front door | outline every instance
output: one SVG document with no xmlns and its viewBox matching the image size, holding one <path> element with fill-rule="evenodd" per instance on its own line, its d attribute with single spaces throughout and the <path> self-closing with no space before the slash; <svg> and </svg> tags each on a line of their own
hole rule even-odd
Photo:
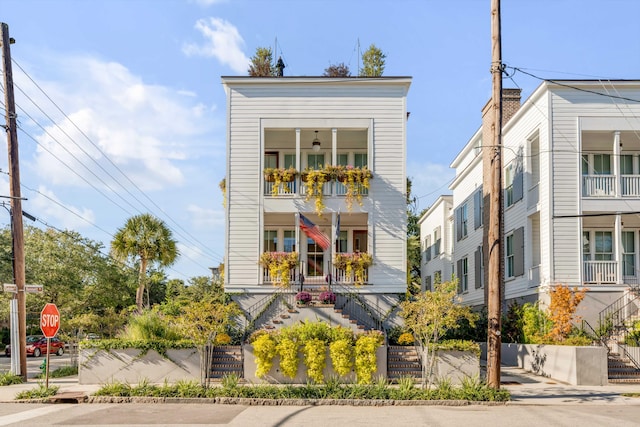
<svg viewBox="0 0 640 427">
<path fill-rule="evenodd" d="M 311 238 L 307 238 L 307 277 L 320 277 L 324 276 L 324 252 L 322 248 L 314 242 Z"/>
</svg>

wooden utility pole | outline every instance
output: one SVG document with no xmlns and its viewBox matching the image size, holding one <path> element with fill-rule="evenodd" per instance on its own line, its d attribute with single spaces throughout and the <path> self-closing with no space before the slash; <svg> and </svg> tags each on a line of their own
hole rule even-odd
<svg viewBox="0 0 640 427">
<path fill-rule="evenodd" d="M 502 274 L 502 205 L 503 201 L 502 194 L 502 78 L 501 41 L 500 6 L 500 0 L 492 0 L 491 4 L 492 72 L 492 106 L 493 110 L 492 131 L 492 144 L 491 148 L 493 156 L 491 163 L 490 218 L 488 233 L 489 254 L 488 267 L 488 332 L 487 355 L 487 383 L 490 388 L 500 389 L 501 336 Z"/>
<path fill-rule="evenodd" d="M 0 23 L 2 57 L 3 63 L 6 121 L 4 126 L 7 133 L 9 178 L 11 209 L 11 225 L 14 254 L 13 255 L 14 278 L 17 289 L 18 319 L 18 328 L 20 363 L 20 374 L 23 379 L 27 380 L 26 345 L 26 311 L 25 288 L 25 264 L 20 183 L 17 129 L 13 84 L 10 45 L 12 41 L 9 36 L 9 31 L 7 23 Z"/>
</svg>

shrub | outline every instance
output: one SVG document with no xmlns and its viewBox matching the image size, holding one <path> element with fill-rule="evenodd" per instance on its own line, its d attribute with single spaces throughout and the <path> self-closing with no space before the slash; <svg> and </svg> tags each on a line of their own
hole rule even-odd
<svg viewBox="0 0 640 427">
<path fill-rule="evenodd" d="M 323 371 L 326 365 L 326 349 L 325 342 L 319 339 L 311 339 L 304 344 L 303 348 L 303 352 L 305 356 L 305 363 L 307 367 L 307 376 L 317 383 L 322 383 L 324 379 Z"/>
<path fill-rule="evenodd" d="M 400 335 L 397 340 L 397 344 L 405 346 L 412 345 L 414 344 L 414 338 L 412 334 L 408 332 L 405 332 Z"/>
<path fill-rule="evenodd" d="M 377 370 L 377 358 L 376 353 L 377 349 L 383 342 L 383 335 L 378 331 L 371 331 L 361 335 L 357 338 L 355 348 L 355 363 L 357 382 L 360 384 L 370 384 L 372 380 L 372 374 Z"/>
<path fill-rule="evenodd" d="M 231 340 L 231 338 L 228 334 L 224 333 L 219 333 L 221 334 L 217 334 L 214 343 L 214 345 L 226 345 L 230 344 Z"/>
<path fill-rule="evenodd" d="M 276 350 L 280 357 L 280 369 L 283 374 L 284 375 L 294 379 L 297 374 L 299 360 L 298 355 L 298 343 L 290 338 L 281 338 L 276 346 Z"/>
<path fill-rule="evenodd" d="M 264 377 L 271 369 L 273 365 L 273 359 L 276 354 L 276 342 L 270 334 L 260 334 L 253 343 L 254 353 L 256 357 L 255 361 L 257 366 L 256 372 L 256 376 L 260 378 Z"/>
<path fill-rule="evenodd" d="M 354 349 L 352 340 L 342 338 L 334 341 L 329 345 L 331 359 L 333 368 L 336 373 L 341 376 L 345 376 L 350 373 L 353 367 L 353 361 Z"/>
</svg>

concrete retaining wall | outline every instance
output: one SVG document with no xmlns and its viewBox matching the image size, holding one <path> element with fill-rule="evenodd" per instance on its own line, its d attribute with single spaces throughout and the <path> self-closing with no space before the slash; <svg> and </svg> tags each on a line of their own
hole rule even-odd
<svg viewBox="0 0 640 427">
<path fill-rule="evenodd" d="M 433 379 L 437 382 L 443 379 L 449 380 L 452 384 L 457 385 L 461 384 L 464 378 L 480 378 L 480 359 L 474 352 L 449 350 L 445 352 L 441 350 L 437 352 L 433 375 Z"/>
<path fill-rule="evenodd" d="M 168 349 L 165 357 L 154 350 L 150 350 L 144 354 L 140 349 L 122 349 L 105 351 L 96 349 L 81 349 L 79 355 L 79 371 L 78 376 L 80 384 L 103 384 L 118 381 L 132 384 L 136 384 L 144 380 L 154 383 L 175 382 L 181 380 L 191 380 L 200 381 L 200 357 L 197 349 Z"/>
<path fill-rule="evenodd" d="M 533 373 L 573 385 L 608 385 L 607 351 L 605 347 L 544 345 L 532 344 L 502 344 L 501 351 L 501 364 L 508 366 L 517 366 Z"/>
</svg>

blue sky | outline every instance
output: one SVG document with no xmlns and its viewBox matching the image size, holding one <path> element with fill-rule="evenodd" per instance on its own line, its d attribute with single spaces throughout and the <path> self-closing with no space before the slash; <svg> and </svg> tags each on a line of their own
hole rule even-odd
<svg viewBox="0 0 640 427">
<path fill-rule="evenodd" d="M 10 35 L 18 41 L 11 48 L 20 131 L 19 136 L 23 209 L 41 219 L 34 225 L 72 229 L 107 246 L 116 230 L 132 215 L 149 212 L 163 219 L 173 231 L 183 256 L 168 272 L 169 277 L 183 279 L 210 274 L 209 267 L 217 266 L 223 257 L 224 215 L 218 183 L 224 176 L 226 106 L 220 76 L 244 75 L 256 48 L 270 46 L 286 61 L 285 75 L 321 75 L 327 66 L 343 62 L 357 75 L 359 42 L 362 52 L 373 42 L 387 54 L 385 76 L 413 76 L 408 102 L 407 166 L 419 210 L 429 206 L 438 195 L 448 192 L 447 185 L 454 175 L 449 164 L 480 125 L 480 110 L 491 96 L 490 0 L 320 0 L 3 0 L 0 6 L 0 21 L 9 24 Z M 588 79 L 640 79 L 640 2 L 633 0 L 502 0 L 503 62 L 543 78 Z M 521 87 L 524 100 L 541 81 L 520 72 L 504 79 L 504 87 Z M 0 149 L 0 170 L 7 172 L 6 147 Z M 8 178 L 0 173 L 0 194 L 8 194 Z M 8 215 L 0 215 L 0 224 L 9 223 Z"/>
</svg>

